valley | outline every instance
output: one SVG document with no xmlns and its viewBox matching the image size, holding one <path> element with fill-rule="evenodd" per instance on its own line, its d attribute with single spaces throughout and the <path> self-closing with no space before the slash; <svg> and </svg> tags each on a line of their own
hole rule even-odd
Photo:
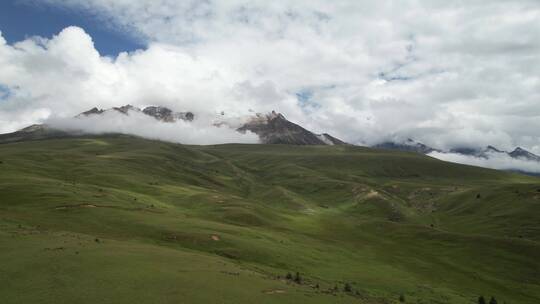
<svg viewBox="0 0 540 304">
<path fill-rule="evenodd" d="M 540 179 L 528 176 L 443 162 L 420 154 L 343 145 L 333 146 L 249 145 L 238 144 L 195 146 L 175 144 L 122 135 L 86 136 L 6 143 L 0 145 L 0 255 L 5 262 L 0 267 L 1 294 L 5 303 L 37 302 L 44 303 L 176 303 L 180 302 L 199 303 L 399 303 L 401 295 L 407 303 L 476 303 L 477 296 L 496 297 L 499 303 L 538 303 L 540 299 L 540 229 Z"/>
</svg>

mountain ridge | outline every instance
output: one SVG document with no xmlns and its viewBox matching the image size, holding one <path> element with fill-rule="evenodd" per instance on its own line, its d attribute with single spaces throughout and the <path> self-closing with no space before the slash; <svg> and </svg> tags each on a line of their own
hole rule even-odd
<svg viewBox="0 0 540 304">
<path fill-rule="evenodd" d="M 259 137 L 260 143 L 265 144 L 313 145 L 346 145 L 347 143 L 327 133 L 317 134 L 310 131 L 297 124 L 287 120 L 283 114 L 273 111 L 267 114 L 258 113 L 248 118 L 238 126 L 221 120 L 221 117 L 217 116 L 215 121 L 210 125 L 217 128 L 224 126 L 235 130 L 240 133 L 252 132 Z M 75 119 L 84 119 L 88 117 L 100 116 L 112 112 L 128 116 L 133 112 L 139 113 L 154 118 L 158 121 L 164 123 L 173 123 L 181 121 L 188 123 L 192 122 L 197 118 L 195 114 L 189 111 L 183 112 L 177 112 L 163 106 L 147 106 L 143 108 L 136 107 L 128 104 L 123 106 L 106 109 L 94 107 L 73 117 Z M 0 143 L 7 142 L 52 138 L 57 137 L 69 137 L 75 135 L 77 136 L 86 133 L 82 130 L 70 131 L 55 128 L 46 124 L 37 124 L 26 128 L 10 133 L 0 135 Z"/>
</svg>

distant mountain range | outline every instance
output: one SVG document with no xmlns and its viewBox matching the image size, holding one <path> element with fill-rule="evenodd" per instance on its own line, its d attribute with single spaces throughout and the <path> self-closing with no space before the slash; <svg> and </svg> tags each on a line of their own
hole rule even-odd
<svg viewBox="0 0 540 304">
<path fill-rule="evenodd" d="M 372 146 L 373 148 L 414 152 L 424 154 L 429 154 L 433 152 L 446 153 L 451 153 L 477 157 L 480 158 L 488 159 L 494 155 L 505 155 L 515 159 L 540 162 L 540 156 L 534 154 L 520 147 L 515 148 L 513 151 L 509 152 L 498 149 L 490 145 L 482 149 L 478 149 L 465 147 L 461 148 L 456 148 L 446 151 L 441 149 L 437 149 L 411 139 L 407 139 L 405 142 L 396 142 L 390 141 L 377 144 Z"/>
</svg>

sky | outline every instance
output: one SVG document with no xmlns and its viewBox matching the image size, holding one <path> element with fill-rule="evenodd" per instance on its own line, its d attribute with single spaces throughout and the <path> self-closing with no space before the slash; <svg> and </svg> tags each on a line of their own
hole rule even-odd
<svg viewBox="0 0 540 304">
<path fill-rule="evenodd" d="M 10 0 L 0 2 L 0 133 L 11 132 L 31 124 L 72 116 L 95 106 L 105 108 L 127 104 L 168 106 L 178 111 L 189 111 L 209 115 L 223 111 L 232 117 L 276 110 L 291 120 L 317 133 L 327 132 L 350 143 L 369 145 L 389 140 L 401 141 L 410 138 L 441 149 L 494 146 L 505 151 L 520 146 L 540 155 L 540 2 L 536 0 L 451 1 L 433 0 L 374 1 L 339 0 L 333 1 L 311 0 L 284 1 L 240 0 L 219 1 L 165 0 Z"/>
</svg>

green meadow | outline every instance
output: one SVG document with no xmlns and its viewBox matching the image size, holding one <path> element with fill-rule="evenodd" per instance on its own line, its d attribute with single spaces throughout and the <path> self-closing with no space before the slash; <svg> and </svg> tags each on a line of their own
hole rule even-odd
<svg viewBox="0 0 540 304">
<path fill-rule="evenodd" d="M 406 303 L 476 303 L 479 296 L 495 297 L 499 303 L 540 303 L 540 178 L 444 162 L 422 155 L 349 146 L 238 145 L 188 146 L 123 136 L 95 136 L 0 144 L 0 303 L 401 303 L 400 298 Z"/>
</svg>

